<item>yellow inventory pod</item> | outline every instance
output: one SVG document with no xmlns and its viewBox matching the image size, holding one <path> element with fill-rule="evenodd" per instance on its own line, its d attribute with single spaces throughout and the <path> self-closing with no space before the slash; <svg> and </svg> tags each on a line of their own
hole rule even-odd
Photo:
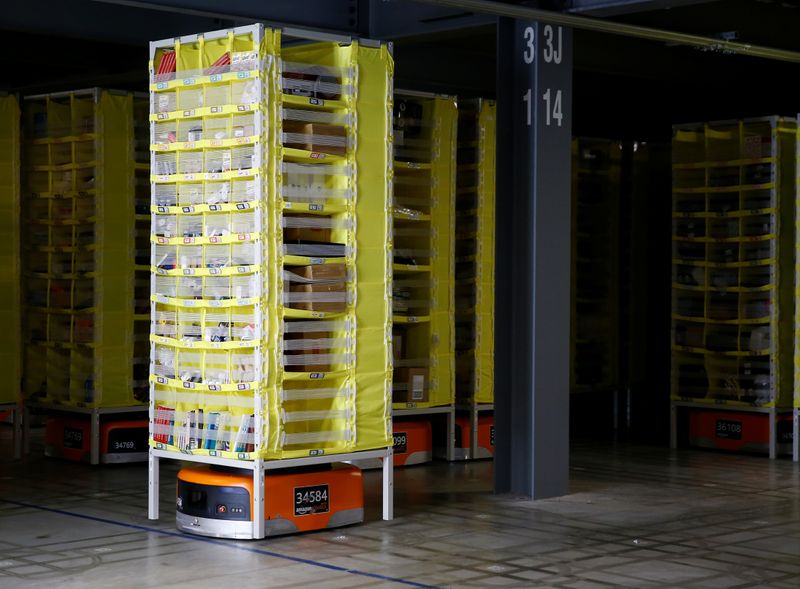
<svg viewBox="0 0 800 589">
<path fill-rule="evenodd" d="M 0 278 L 0 320 L 8 335 L 0 353 L 0 361 L 3 367 L 3 383 L 0 387 L 0 406 L 5 405 L 15 406 L 18 402 L 22 352 L 21 333 L 21 286 L 19 241 L 20 237 L 20 112 L 16 97 L 12 96 L 0 95 L 0 208 L 0 238 L 3 244 L 2 259 L 3 274 Z"/>
<path fill-rule="evenodd" d="M 777 414 L 790 412 L 792 401 L 794 332 L 786 318 L 794 316 L 795 295 L 794 272 L 796 205 L 797 122 L 794 118 L 766 117 L 675 126 L 673 135 L 672 336 L 672 365 L 671 396 L 673 405 L 672 444 L 676 444 L 676 413 L 679 406 L 695 412 L 711 406 L 722 412 L 741 411 L 761 413 L 768 422 L 770 457 L 777 455 Z M 729 424 L 724 418 L 717 422 L 717 438 L 729 436 Z"/>
<path fill-rule="evenodd" d="M 456 395 L 460 405 L 493 404 L 494 356 L 495 176 L 496 105 L 492 100 L 459 101 L 458 158 L 458 170 L 455 202 L 456 220 L 455 312 L 456 320 Z"/>
<path fill-rule="evenodd" d="M 390 447 L 390 311 L 391 242 L 389 212 L 389 107 L 392 61 L 386 46 L 359 43 L 317 42 L 282 47 L 281 32 L 256 25 L 151 44 L 152 216 L 151 447 L 204 462 L 292 459 Z"/>
<path fill-rule="evenodd" d="M 571 387 L 571 393 L 599 393 L 615 391 L 619 384 L 619 217 L 620 213 L 622 148 L 620 143 L 607 139 L 575 138 L 572 142 L 572 254 Z"/>
<path fill-rule="evenodd" d="M 147 389 L 137 391 L 134 375 L 136 333 L 147 327 L 147 310 L 136 307 L 136 178 L 147 166 L 136 162 L 134 113 L 136 99 L 132 94 L 96 89 L 26 97 L 23 110 L 25 145 L 23 175 L 24 202 L 22 216 L 25 226 L 23 264 L 27 294 L 23 388 L 29 400 L 70 410 L 122 409 L 144 403 Z M 147 232 L 147 217 L 138 229 Z"/>
<path fill-rule="evenodd" d="M 394 243 L 392 298 L 394 328 L 392 346 L 394 366 L 393 392 L 395 409 L 417 409 L 453 405 L 455 397 L 454 325 L 453 318 L 454 305 L 453 282 L 455 263 L 454 239 L 455 145 L 457 126 L 457 113 L 455 98 L 399 91 L 394 98 L 394 192 L 393 201 Z"/>
</svg>

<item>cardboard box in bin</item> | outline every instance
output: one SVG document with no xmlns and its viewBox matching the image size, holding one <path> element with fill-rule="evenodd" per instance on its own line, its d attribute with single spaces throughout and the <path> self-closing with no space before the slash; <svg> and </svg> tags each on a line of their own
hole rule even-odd
<svg viewBox="0 0 800 589">
<path fill-rule="evenodd" d="M 392 346 L 393 358 L 395 362 L 399 361 L 405 357 L 404 348 L 404 336 L 400 333 L 395 332 L 392 336 Z"/>
<path fill-rule="evenodd" d="M 331 364 L 305 364 L 303 365 L 289 365 L 285 366 L 285 371 L 290 372 L 331 372 Z M 288 333 L 283 336 L 286 341 L 310 339 L 309 340 L 333 338 L 333 334 L 329 332 L 301 332 L 299 333 Z M 284 353 L 288 356 L 297 355 L 308 355 L 329 354 L 331 350 L 319 348 L 311 348 L 302 350 L 289 350 Z"/>
<path fill-rule="evenodd" d="M 427 368 L 396 368 L 394 372 L 394 382 L 398 384 L 404 384 L 408 386 L 401 390 L 393 391 L 393 403 L 425 403 L 429 401 L 429 377 Z"/>
<path fill-rule="evenodd" d="M 284 230 L 284 243 L 301 242 L 310 242 L 331 243 L 331 229 L 328 227 L 286 227 Z M 286 218 L 320 218 L 315 215 L 298 214 L 298 215 L 287 216 Z"/>
<path fill-rule="evenodd" d="M 303 141 L 297 142 L 288 141 L 284 143 L 285 147 L 300 149 L 313 152 L 342 156 L 346 155 L 347 149 L 347 137 L 345 128 L 340 126 L 316 123 L 287 122 L 283 126 L 284 133 L 307 135 Z"/>
<path fill-rule="evenodd" d="M 290 271 L 314 282 L 310 283 L 289 283 L 289 293 L 346 293 L 347 270 L 345 264 L 321 264 L 316 265 L 292 268 Z M 332 313 L 343 313 L 346 309 L 346 303 L 344 295 L 341 301 L 331 302 L 293 302 L 288 305 L 292 308 L 304 310 Z"/>
</svg>

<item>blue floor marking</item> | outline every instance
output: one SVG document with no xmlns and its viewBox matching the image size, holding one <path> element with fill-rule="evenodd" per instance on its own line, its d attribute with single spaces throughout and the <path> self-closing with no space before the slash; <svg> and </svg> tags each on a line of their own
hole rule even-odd
<svg viewBox="0 0 800 589">
<path fill-rule="evenodd" d="M 228 541 L 187 534 L 93 516 L 32 504 L 0 498 L 0 501 L 14 505 L 81 519 L 118 526 L 145 532 L 158 534 L 230 548 L 286 560 L 298 563 L 350 574 L 372 578 L 377 580 L 397 583 L 422 589 L 440 589 L 436 586 L 375 573 L 367 572 L 303 558 L 278 553 L 257 548 L 253 548 L 239 544 L 234 544 Z"/>
</svg>

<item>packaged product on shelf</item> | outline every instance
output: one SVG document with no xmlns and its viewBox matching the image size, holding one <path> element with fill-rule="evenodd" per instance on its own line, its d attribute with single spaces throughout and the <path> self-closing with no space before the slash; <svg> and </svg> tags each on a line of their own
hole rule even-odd
<svg viewBox="0 0 800 589">
<path fill-rule="evenodd" d="M 83 317 L 77 317 L 74 324 L 75 334 L 75 340 L 81 342 L 92 342 L 94 338 L 94 321 L 93 317 L 81 318 Z"/>
<path fill-rule="evenodd" d="M 238 115 L 233 117 L 232 124 L 232 130 L 231 134 L 233 138 L 253 137 L 255 133 L 255 118 L 251 113 L 246 115 Z"/>
<path fill-rule="evenodd" d="M 405 145 L 405 138 L 416 138 L 420 136 L 421 132 L 422 110 L 422 105 L 418 102 L 412 100 L 402 99 L 396 99 L 394 106 L 394 132 L 395 144 L 400 146 Z"/>
<path fill-rule="evenodd" d="M 329 341 L 334 337 L 332 332 L 301 332 L 299 333 L 288 333 L 284 335 L 285 356 L 290 357 L 318 356 L 332 353 L 324 342 Z M 289 357 L 284 369 L 289 372 L 331 372 L 331 363 L 297 363 Z"/>
<path fill-rule="evenodd" d="M 398 314 L 407 314 L 409 310 L 409 302 L 411 299 L 411 289 L 401 288 L 394 287 L 392 294 L 392 305 L 393 313 Z"/>
<path fill-rule="evenodd" d="M 209 75 L 224 73 L 229 71 L 231 63 L 231 56 L 229 52 L 225 52 L 218 58 L 208 67 L 204 69 L 204 74 Z"/>
<path fill-rule="evenodd" d="M 290 302 L 287 306 L 297 309 L 331 313 L 343 313 L 346 309 L 346 290 L 347 270 L 345 264 L 322 264 L 289 268 L 290 272 L 301 278 L 301 282 L 289 281 L 289 295 L 295 294 L 308 295 L 292 298 L 303 299 L 296 302 Z"/>
<path fill-rule="evenodd" d="M 342 90 L 341 79 L 332 73 L 329 68 L 308 64 L 286 64 L 283 73 L 283 91 L 288 94 L 299 96 L 312 97 L 328 100 L 335 100 L 340 99 Z"/>
<path fill-rule="evenodd" d="M 239 52 L 232 52 L 230 57 L 231 71 L 248 71 L 258 69 L 258 51 L 241 51 Z"/>
<path fill-rule="evenodd" d="M 416 367 L 406 368 L 402 367 L 394 369 L 394 375 L 393 382 L 402 386 L 393 392 L 393 402 L 398 403 L 424 403 L 429 401 L 429 372 L 427 368 Z"/>
<path fill-rule="evenodd" d="M 260 87 L 257 81 L 253 80 L 248 80 L 243 82 L 233 83 L 231 90 L 231 102 L 238 105 L 255 103 L 259 101 L 260 91 Z"/>
<path fill-rule="evenodd" d="M 156 72 L 156 80 L 160 81 L 165 80 L 173 79 L 176 71 L 176 51 L 163 51 Z"/>
<path fill-rule="evenodd" d="M 392 350 L 393 358 L 394 362 L 397 362 L 405 357 L 405 335 L 399 330 L 393 330 L 392 341 Z"/>
<path fill-rule="evenodd" d="M 327 243 L 331 242 L 331 231 L 330 222 L 328 218 L 316 215 L 300 214 L 295 215 L 285 215 L 284 220 L 284 243 L 305 241 Z"/>
<path fill-rule="evenodd" d="M 176 110 L 176 103 L 177 97 L 175 92 L 164 92 L 156 95 L 155 101 L 156 113 L 170 112 Z"/>
<path fill-rule="evenodd" d="M 286 121 L 284 125 L 284 146 L 314 152 L 342 156 L 346 155 L 347 149 L 347 136 L 345 127 L 335 125 Z"/>
</svg>

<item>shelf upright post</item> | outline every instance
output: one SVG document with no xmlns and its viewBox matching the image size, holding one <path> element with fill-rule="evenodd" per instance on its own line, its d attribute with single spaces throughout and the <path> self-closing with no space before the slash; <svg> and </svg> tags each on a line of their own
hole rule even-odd
<svg viewBox="0 0 800 589">
<path fill-rule="evenodd" d="M 678 427 L 678 407 L 673 400 L 670 404 L 670 448 L 674 450 L 677 449 L 677 441 L 678 435 L 677 431 Z"/>
<path fill-rule="evenodd" d="M 26 403 L 23 403 L 22 412 L 22 449 L 23 455 L 28 455 L 30 452 L 30 421 L 31 413 L 30 409 Z"/>
<path fill-rule="evenodd" d="M 769 420 L 769 458 L 773 460 L 777 457 L 777 411 L 775 407 L 771 407 L 768 414 Z"/>
<path fill-rule="evenodd" d="M 253 539 L 263 539 L 265 536 L 265 477 L 264 462 L 262 458 L 258 458 L 252 462 L 253 490 L 253 511 L 252 515 L 253 521 Z"/>
<path fill-rule="evenodd" d="M 382 520 L 389 521 L 394 519 L 394 469 L 393 448 L 387 448 L 382 467 Z"/>
<path fill-rule="evenodd" d="M 23 442 L 23 409 L 22 400 L 20 400 L 13 411 L 14 447 L 14 458 L 19 460 L 22 456 Z"/>
<path fill-rule="evenodd" d="M 90 464 L 94 465 L 98 465 L 100 461 L 100 414 L 98 408 L 94 406 L 90 414 Z"/>
<path fill-rule="evenodd" d="M 160 483 L 160 468 L 159 457 L 154 452 L 153 447 L 148 450 L 148 520 L 159 520 L 159 503 L 160 499 L 159 495 Z"/>
</svg>

